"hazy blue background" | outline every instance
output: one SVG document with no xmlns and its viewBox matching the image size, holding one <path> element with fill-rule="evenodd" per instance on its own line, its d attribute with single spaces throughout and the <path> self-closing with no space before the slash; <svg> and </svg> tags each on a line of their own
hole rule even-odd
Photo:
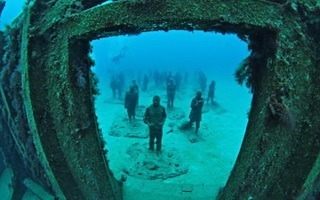
<svg viewBox="0 0 320 200">
<path fill-rule="evenodd" d="M 211 78 L 217 79 L 224 78 L 233 78 L 233 74 L 239 63 L 248 55 L 247 46 L 244 42 L 240 41 L 235 35 L 225 35 L 213 33 L 206 33 L 199 31 L 193 33 L 184 31 L 171 31 L 167 32 L 161 32 L 143 33 L 138 36 L 123 36 L 104 39 L 92 42 L 94 49 L 94 58 L 96 62 L 96 73 L 108 74 L 107 66 L 110 72 L 114 69 L 119 71 L 133 68 L 137 70 L 143 69 L 156 68 L 164 70 L 167 69 L 173 71 L 181 69 L 193 69 L 202 70 Z M 0 28 L 2 31 L 5 24 L 10 24 L 14 18 L 21 13 L 25 0 L 12 0 L 6 1 L 6 5 L 1 15 Z M 118 54 L 123 47 L 127 47 L 126 56 L 120 60 L 120 64 L 116 65 L 110 61 L 112 57 Z"/>
<path fill-rule="evenodd" d="M 240 63 L 248 54 L 247 45 L 239 39 L 234 34 L 224 35 L 217 33 L 207 33 L 200 31 L 191 32 L 183 31 L 171 31 L 167 32 L 159 31 L 155 32 L 143 33 L 137 36 L 120 36 L 97 40 L 93 41 L 93 57 L 96 62 L 95 73 L 102 74 L 108 76 L 109 72 L 134 69 L 136 71 L 143 71 L 147 72 L 150 69 L 157 69 L 160 71 L 168 70 L 174 72 L 178 70 L 188 70 L 192 72 L 195 70 L 202 70 L 208 77 L 208 82 L 212 79 L 225 79 L 234 80 L 234 72 Z M 111 61 L 112 57 L 118 55 L 123 47 L 127 48 L 124 59 L 123 57 L 117 65 Z"/>
</svg>

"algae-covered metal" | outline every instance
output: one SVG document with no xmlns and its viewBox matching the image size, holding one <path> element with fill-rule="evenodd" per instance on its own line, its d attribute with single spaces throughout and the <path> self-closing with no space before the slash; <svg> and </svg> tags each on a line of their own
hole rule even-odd
<svg viewBox="0 0 320 200">
<path fill-rule="evenodd" d="M 14 120 L 15 109 L 24 108 L 24 130 L 28 130 L 29 145 L 34 148 L 39 166 L 32 165 L 32 171 L 41 171 L 39 181 L 60 199 L 122 199 L 121 183 L 115 179 L 108 166 L 103 149 L 104 144 L 97 123 L 93 103 L 94 84 L 90 78 L 90 68 L 92 61 L 89 56 L 91 40 L 103 37 L 122 35 L 134 35 L 149 31 L 185 30 L 190 31 L 197 30 L 236 34 L 247 42 L 251 53 L 245 65 L 240 69 L 238 80 L 245 80 L 253 93 L 253 98 L 246 132 L 238 158 L 226 185 L 219 195 L 218 199 L 290 199 L 311 197 L 319 188 L 319 175 L 316 170 L 319 165 L 320 135 L 320 120 L 317 116 L 320 111 L 319 40 L 314 32 L 319 30 L 317 21 L 308 16 L 319 16 L 319 3 L 314 0 L 307 1 L 229 0 L 152 0 L 125 0 L 97 6 L 105 1 L 73 0 L 62 0 L 54 1 L 36 0 L 26 8 L 20 25 L 15 27 L 15 32 L 4 33 L 4 37 L 11 37 L 15 40 L 6 41 L 7 48 L 3 49 L 3 56 L 14 48 L 20 52 L 15 58 L 4 59 L 1 68 L 1 82 L 12 80 L 17 74 L 13 68 L 17 67 L 21 75 L 20 83 L 12 88 L 4 88 L 0 96 L 2 117 L 1 122 L 14 150 L 27 162 L 35 162 L 24 153 L 25 145 L 14 138 L 17 130 L 22 130 L 18 122 Z M 76 80 L 80 72 L 84 80 L 80 88 Z M 21 88 L 22 96 L 13 88 Z"/>
</svg>

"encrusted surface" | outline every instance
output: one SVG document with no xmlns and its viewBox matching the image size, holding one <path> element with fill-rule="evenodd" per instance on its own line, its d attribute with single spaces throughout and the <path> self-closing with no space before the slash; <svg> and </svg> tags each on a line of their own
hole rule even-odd
<svg viewBox="0 0 320 200">
<path fill-rule="evenodd" d="M 319 3 L 315 1 L 278 1 L 256 0 L 231 1 L 217 0 L 174 0 L 134 1 L 126 0 L 91 8 L 95 4 L 104 1 L 71 1 L 63 0 L 50 2 L 38 0 L 31 7 L 31 23 L 27 37 L 21 37 L 28 41 L 28 45 L 24 50 L 28 56 L 27 63 L 21 63 L 28 69 L 25 81 L 30 84 L 24 90 L 30 94 L 30 101 L 26 110 L 29 124 L 33 120 L 40 141 L 54 177 L 48 176 L 57 182 L 66 198 L 83 198 L 110 199 L 121 198 L 121 188 L 110 172 L 104 156 L 103 143 L 95 117 L 92 95 L 96 92 L 94 83 L 90 77 L 90 67 L 93 63 L 88 55 L 90 51 L 90 40 L 108 36 L 113 36 L 126 34 L 133 35 L 148 31 L 167 30 L 192 30 L 215 31 L 225 33 L 234 33 L 247 42 L 251 53 L 239 74 L 238 80 L 246 81 L 253 93 L 252 107 L 246 132 L 239 156 L 225 188 L 220 194 L 219 199 L 292 199 L 303 193 L 315 192 L 319 175 L 315 175 L 314 164 L 318 158 L 320 146 L 320 120 L 317 116 L 320 111 L 320 98 L 319 45 L 317 33 L 319 29 Z M 309 188 L 303 191 L 303 186 Z"/>
</svg>

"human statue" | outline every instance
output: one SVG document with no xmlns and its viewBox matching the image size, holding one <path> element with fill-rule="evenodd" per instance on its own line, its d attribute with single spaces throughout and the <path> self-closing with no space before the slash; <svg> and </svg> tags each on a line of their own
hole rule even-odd
<svg viewBox="0 0 320 200">
<path fill-rule="evenodd" d="M 162 146 L 163 126 L 166 120 L 167 114 L 166 116 L 166 111 L 164 107 L 160 105 L 160 97 L 156 95 L 153 98 L 153 104 L 146 108 L 146 109 L 143 120 L 145 124 L 147 124 L 149 128 L 149 150 L 153 151 L 154 149 L 154 142 L 156 138 L 156 148 L 157 152 L 161 151 Z"/>
</svg>

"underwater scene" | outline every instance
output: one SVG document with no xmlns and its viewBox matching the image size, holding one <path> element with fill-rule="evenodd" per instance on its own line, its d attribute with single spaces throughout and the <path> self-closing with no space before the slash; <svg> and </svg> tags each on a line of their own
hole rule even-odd
<svg viewBox="0 0 320 200">
<path fill-rule="evenodd" d="M 0 0 L 0 199 L 41 199 L 148 200 L 281 199 L 313 200 L 320 199 L 320 117 L 319 69 L 320 57 L 320 2 L 316 0 L 253 0 L 233 1 L 211 0 L 36 0 Z"/>
<path fill-rule="evenodd" d="M 252 96 L 247 87 L 237 85 L 234 74 L 241 61 L 248 55 L 247 47 L 243 42 L 233 35 L 227 35 L 198 32 L 170 31 L 166 33 L 160 32 L 151 32 L 129 37 L 115 37 L 92 41 L 93 51 L 92 57 L 95 61 L 95 65 L 92 69 L 99 79 L 98 87 L 101 93 L 96 98 L 95 106 L 99 124 L 107 143 L 108 155 L 111 169 L 117 177 L 125 176 L 124 189 L 124 199 L 177 199 L 181 198 L 210 199 L 216 197 L 220 187 L 225 184 L 237 157 L 246 127 L 248 112 Z M 147 108 L 154 108 L 154 96 L 159 96 L 159 103 L 166 113 L 166 118 L 150 119 L 153 123 L 159 123 L 163 121 L 163 125 L 154 131 L 163 137 L 151 139 L 152 125 L 145 124 Z M 197 97 L 197 93 L 201 93 L 199 107 L 191 108 L 193 99 Z"/>
</svg>

